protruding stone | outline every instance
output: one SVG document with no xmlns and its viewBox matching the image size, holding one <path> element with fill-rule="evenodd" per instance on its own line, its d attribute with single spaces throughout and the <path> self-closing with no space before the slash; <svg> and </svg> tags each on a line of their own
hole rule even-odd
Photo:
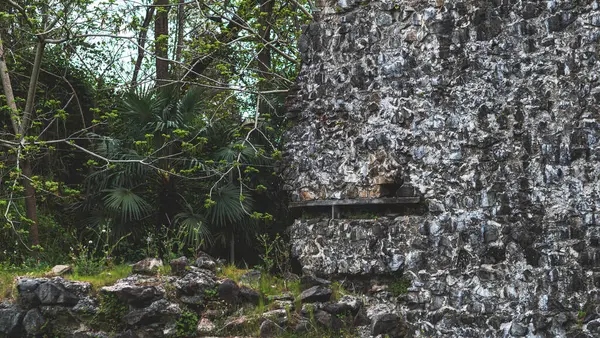
<svg viewBox="0 0 600 338">
<path fill-rule="evenodd" d="M 186 270 L 189 264 L 187 257 L 183 256 L 176 259 L 174 259 L 170 261 L 171 273 L 177 275 L 182 275 L 188 270 Z"/>
<path fill-rule="evenodd" d="M 132 273 L 136 273 L 143 274 L 152 275 L 157 273 L 159 268 L 163 266 L 162 260 L 157 258 L 147 258 L 135 263 L 132 267 Z"/>
<path fill-rule="evenodd" d="M 197 328 L 197 332 L 199 336 L 205 336 L 215 332 L 216 326 L 210 319 L 202 317 L 198 323 Z"/>
<path fill-rule="evenodd" d="M 211 271 L 215 271 L 217 265 L 215 259 L 209 255 L 205 253 L 200 251 L 194 263 L 195 266 L 202 269 L 206 269 Z"/>
<path fill-rule="evenodd" d="M 387 335 L 390 337 L 403 337 L 406 333 L 403 320 L 397 315 L 389 313 L 376 316 L 373 318 L 371 326 L 371 332 L 373 336 L 381 335 Z"/>
<path fill-rule="evenodd" d="M 329 300 L 332 294 L 332 290 L 323 286 L 315 286 L 303 291 L 300 295 L 300 299 L 303 303 L 322 302 L 330 301 Z"/>
<path fill-rule="evenodd" d="M 236 304 L 238 301 L 238 296 L 240 292 L 240 288 L 235 281 L 230 279 L 226 279 L 221 282 L 218 288 L 219 297 L 223 300 L 229 304 Z"/>
<path fill-rule="evenodd" d="M 271 338 L 280 336 L 283 331 L 282 327 L 281 327 L 271 320 L 267 319 L 268 320 L 263 321 L 260 327 L 260 331 L 259 336 L 262 338 Z"/>
<path fill-rule="evenodd" d="M 49 273 L 50 278 L 51 277 L 56 276 L 61 276 L 68 273 L 72 272 L 72 267 L 69 265 L 57 265 L 53 267 Z"/>
</svg>

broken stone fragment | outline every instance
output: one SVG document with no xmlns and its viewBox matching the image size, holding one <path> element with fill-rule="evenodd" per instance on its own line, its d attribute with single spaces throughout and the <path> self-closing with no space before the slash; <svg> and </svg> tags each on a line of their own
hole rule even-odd
<svg viewBox="0 0 600 338">
<path fill-rule="evenodd" d="M 183 256 L 182 257 L 175 259 L 174 259 L 169 262 L 171 269 L 171 273 L 175 274 L 176 275 L 182 275 L 185 273 L 187 268 L 189 264 L 187 257 Z"/>
<path fill-rule="evenodd" d="M 332 294 L 332 290 L 326 287 L 322 286 L 315 286 L 303 291 L 300 295 L 300 299 L 303 303 L 324 302 L 328 302 Z"/>
<path fill-rule="evenodd" d="M 68 273 L 72 272 L 72 267 L 69 265 L 55 265 L 48 274 L 48 277 L 61 276 Z"/>
<path fill-rule="evenodd" d="M 157 258 L 147 258 L 135 263 L 132 267 L 132 273 L 135 273 L 151 275 L 157 273 L 159 268 L 163 266 L 162 260 Z"/>
</svg>

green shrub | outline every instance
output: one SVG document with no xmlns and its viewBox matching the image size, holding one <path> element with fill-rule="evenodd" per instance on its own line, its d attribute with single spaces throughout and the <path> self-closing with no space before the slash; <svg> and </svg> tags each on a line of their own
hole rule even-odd
<svg viewBox="0 0 600 338">
<path fill-rule="evenodd" d="M 193 337 L 196 333 L 196 329 L 199 319 L 198 315 L 194 312 L 186 311 L 181 314 L 176 323 L 176 337 Z"/>
</svg>

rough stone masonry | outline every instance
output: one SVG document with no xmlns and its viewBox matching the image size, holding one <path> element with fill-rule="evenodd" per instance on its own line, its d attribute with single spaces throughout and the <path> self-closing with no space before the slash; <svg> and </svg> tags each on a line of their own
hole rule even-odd
<svg viewBox="0 0 600 338">
<path fill-rule="evenodd" d="M 382 0 L 378 1 L 322 0 L 313 23 L 306 27 L 299 43 L 303 63 L 296 93 L 289 98 L 289 111 L 296 124 L 288 134 L 284 173 L 294 201 L 380 197 L 386 185 L 414 186 L 427 210 L 422 214 L 380 215 L 375 219 L 298 219 L 291 228 L 293 252 L 305 269 L 321 275 L 353 277 L 404 276 L 411 284 L 406 295 L 385 303 L 406 320 L 415 336 L 494 337 L 600 337 L 600 150 L 599 143 L 600 59 L 600 2 L 588 0 L 521 1 L 517 0 Z"/>
</svg>

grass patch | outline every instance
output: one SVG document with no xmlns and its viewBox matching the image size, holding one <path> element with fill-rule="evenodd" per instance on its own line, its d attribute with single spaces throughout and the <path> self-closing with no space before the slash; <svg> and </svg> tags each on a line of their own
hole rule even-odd
<svg viewBox="0 0 600 338">
<path fill-rule="evenodd" d="M 75 274 L 63 276 L 66 279 L 76 281 L 89 282 L 95 290 L 105 286 L 114 284 L 117 280 L 127 277 L 131 271 L 131 267 L 128 265 L 116 265 L 111 268 L 107 270 L 103 271 L 96 275 L 86 276 Z"/>
<path fill-rule="evenodd" d="M 16 287 L 15 285 L 16 277 L 20 276 L 31 277 L 31 278 L 42 277 L 46 271 L 44 270 L 32 269 L 9 268 L 7 269 L 0 269 L 0 301 L 9 300 L 15 300 L 16 296 Z"/>
<path fill-rule="evenodd" d="M 10 268 L 8 269 L 0 269 L 0 301 L 7 300 L 15 300 L 16 296 L 16 289 L 15 284 L 16 278 L 20 276 L 34 278 L 44 277 L 48 270 Z M 109 269 L 92 276 L 87 276 L 75 274 L 69 274 L 61 276 L 67 280 L 89 282 L 92 286 L 95 291 L 96 290 L 104 286 L 114 284 L 117 280 L 128 276 L 131 271 L 131 267 L 127 265 L 116 265 Z"/>
<path fill-rule="evenodd" d="M 229 264 L 224 266 L 217 270 L 217 276 L 220 278 L 227 278 L 239 283 L 242 275 L 252 270 L 246 269 L 242 269 L 237 267 L 233 264 Z"/>
<path fill-rule="evenodd" d="M 246 273 L 253 270 L 237 268 L 235 265 L 228 265 L 222 267 L 217 273 L 218 278 L 227 278 L 232 280 L 241 285 L 244 285 L 252 288 L 256 290 L 264 297 L 281 295 L 285 293 L 289 293 L 295 296 L 299 295 L 301 291 L 300 282 L 298 281 L 287 281 L 281 277 L 262 272 L 260 278 L 255 281 L 241 281 L 241 277 Z"/>
</svg>

